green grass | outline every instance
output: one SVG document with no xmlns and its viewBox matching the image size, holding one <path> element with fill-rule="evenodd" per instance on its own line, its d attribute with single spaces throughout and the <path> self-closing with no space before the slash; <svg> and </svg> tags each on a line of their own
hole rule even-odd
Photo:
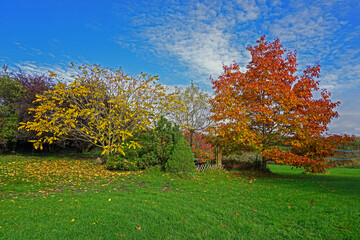
<svg viewBox="0 0 360 240">
<path fill-rule="evenodd" d="M 360 239 L 360 168 L 332 168 L 327 175 L 304 175 L 301 169 L 292 169 L 286 166 L 270 165 L 273 174 L 260 174 L 250 171 L 208 171 L 198 173 L 195 179 L 181 179 L 175 176 L 157 171 L 127 174 L 117 174 L 100 171 L 98 166 L 83 160 L 37 158 L 11 155 L 0 157 L 0 239 L 192 239 Z M 69 164 L 63 166 L 64 161 Z"/>
</svg>

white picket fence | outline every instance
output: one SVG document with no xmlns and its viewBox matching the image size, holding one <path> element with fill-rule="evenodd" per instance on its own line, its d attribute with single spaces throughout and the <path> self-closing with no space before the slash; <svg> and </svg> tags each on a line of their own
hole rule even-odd
<svg viewBox="0 0 360 240">
<path fill-rule="evenodd" d="M 201 164 L 203 165 L 196 165 L 196 170 L 201 171 L 212 169 L 223 169 L 223 166 L 219 165 L 215 164 L 217 165 L 205 164 Z"/>
</svg>

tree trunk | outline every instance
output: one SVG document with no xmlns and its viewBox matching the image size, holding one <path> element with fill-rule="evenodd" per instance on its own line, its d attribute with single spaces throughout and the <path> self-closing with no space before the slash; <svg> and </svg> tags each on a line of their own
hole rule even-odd
<svg viewBox="0 0 360 240">
<path fill-rule="evenodd" d="M 255 168 L 261 171 L 266 172 L 268 171 L 267 166 L 267 159 L 264 157 L 259 157 L 259 159 L 257 155 L 256 157 L 256 163 Z"/>
<path fill-rule="evenodd" d="M 12 151 L 11 151 L 13 154 L 16 153 L 17 143 L 17 141 L 14 141 L 12 144 Z"/>
<path fill-rule="evenodd" d="M 90 149 L 92 146 L 92 144 L 90 143 L 84 143 L 82 144 L 81 145 L 81 152 L 83 153 L 87 153 Z"/>
<path fill-rule="evenodd" d="M 265 172 L 268 170 L 267 167 L 267 160 L 264 158 L 263 157 L 261 164 L 261 170 Z"/>
<path fill-rule="evenodd" d="M 194 130 L 190 130 L 190 146 L 192 149 L 193 142 L 193 138 Z"/>
<path fill-rule="evenodd" d="M 264 156 L 263 158 L 262 156 L 259 168 L 261 171 L 266 172 L 268 171 L 267 166 L 267 160 Z"/>
<path fill-rule="evenodd" d="M 54 144 L 48 144 L 48 147 L 49 153 L 54 153 Z"/>
</svg>

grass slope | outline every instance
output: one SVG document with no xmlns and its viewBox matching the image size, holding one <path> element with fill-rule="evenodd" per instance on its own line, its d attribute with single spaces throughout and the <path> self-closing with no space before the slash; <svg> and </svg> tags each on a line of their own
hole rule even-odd
<svg viewBox="0 0 360 240">
<path fill-rule="evenodd" d="M 216 171 L 199 172 L 196 179 L 181 179 L 169 174 L 154 171 L 141 173 L 116 173 L 105 171 L 100 167 L 84 160 L 14 156 L 0 156 L 0 239 L 192 239 L 360 239 L 360 168 L 331 168 L 329 175 L 304 175 L 300 169 L 295 169 L 285 166 L 270 166 L 274 174 L 260 175 L 251 171 L 238 172 Z"/>
</svg>

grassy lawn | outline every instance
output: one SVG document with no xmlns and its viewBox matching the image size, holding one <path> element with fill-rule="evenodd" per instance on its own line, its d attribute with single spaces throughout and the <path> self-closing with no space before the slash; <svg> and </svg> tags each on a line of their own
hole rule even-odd
<svg viewBox="0 0 360 240">
<path fill-rule="evenodd" d="M 0 157 L 0 239 L 192 239 L 360 239 L 360 168 L 332 168 L 327 175 L 303 175 L 301 169 L 292 169 L 286 166 L 270 165 L 273 174 L 262 175 L 251 171 L 213 171 L 199 172 L 195 179 L 181 179 L 175 176 L 157 171 L 133 173 L 119 173 L 106 171 L 101 167 L 85 160 L 74 160 L 63 158 L 37 157 L 6 155 Z"/>
</svg>

